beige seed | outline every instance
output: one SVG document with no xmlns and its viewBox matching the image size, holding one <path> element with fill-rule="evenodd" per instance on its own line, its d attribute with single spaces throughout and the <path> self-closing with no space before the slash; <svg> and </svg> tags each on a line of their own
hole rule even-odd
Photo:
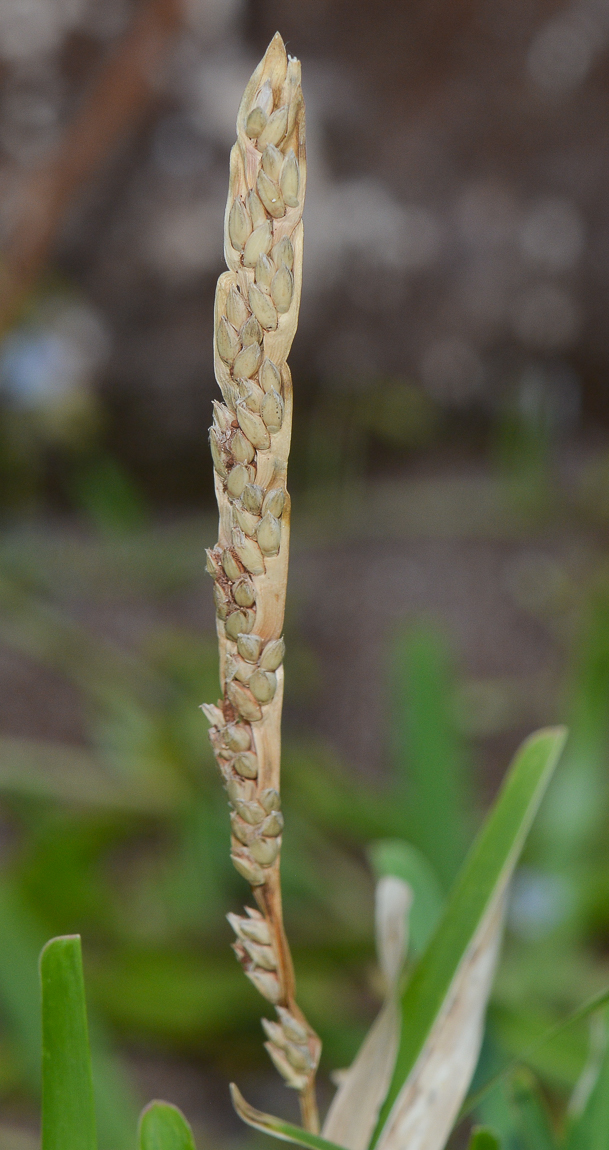
<svg viewBox="0 0 609 1150">
<path fill-rule="evenodd" d="M 262 575 L 265 571 L 265 567 L 262 553 L 257 542 L 246 536 L 239 528 L 233 528 L 232 536 L 233 548 L 245 568 L 253 575 Z M 241 629 L 248 632 L 253 629 L 249 627 Z"/>
<path fill-rule="evenodd" d="M 282 398 L 274 388 L 266 393 L 261 404 L 261 414 L 265 424 L 271 433 L 276 433 L 280 431 L 283 422 L 284 406 Z"/>
<path fill-rule="evenodd" d="M 228 613 L 229 601 L 219 583 L 214 583 L 213 594 L 217 615 L 221 620 L 225 620 Z"/>
<path fill-rule="evenodd" d="M 243 348 L 255 343 L 261 343 L 263 338 L 263 333 L 259 322 L 254 314 L 246 321 L 240 331 L 240 337 Z"/>
<path fill-rule="evenodd" d="M 233 596 L 237 604 L 241 607 L 252 607 L 256 601 L 255 596 L 255 591 L 253 585 L 247 580 L 242 580 L 233 587 Z"/>
<path fill-rule="evenodd" d="M 294 283 L 292 273 L 286 265 L 282 264 L 275 275 L 271 284 L 271 296 L 279 313 L 284 314 L 289 310 L 292 300 Z"/>
<path fill-rule="evenodd" d="M 231 678 L 235 678 L 247 686 L 253 670 L 252 665 L 239 658 L 231 658 L 227 666 L 227 673 Z"/>
<path fill-rule="evenodd" d="M 232 764 L 233 768 L 242 779 L 257 779 L 257 773 L 259 773 L 259 764 L 253 751 L 240 751 L 237 757 L 233 759 Z"/>
<path fill-rule="evenodd" d="M 279 811 L 281 807 L 281 800 L 278 791 L 274 788 L 265 788 L 258 797 L 261 803 L 267 812 L 275 811 Z"/>
<path fill-rule="evenodd" d="M 239 462 L 244 463 L 249 463 L 255 458 L 255 450 L 253 445 L 247 437 L 241 430 L 237 430 L 233 435 L 231 442 L 231 449 L 233 457 Z"/>
<path fill-rule="evenodd" d="M 266 113 L 261 107 L 255 107 L 249 114 L 246 123 L 245 131 L 248 137 L 256 140 L 267 124 L 268 118 Z"/>
<path fill-rule="evenodd" d="M 268 945 L 262 945 L 250 940 L 245 940 L 243 944 L 245 949 L 256 966 L 266 970 L 274 970 L 278 967 L 274 952 L 272 947 Z"/>
<path fill-rule="evenodd" d="M 230 240 L 233 246 L 237 250 L 242 251 L 252 229 L 252 225 L 242 200 L 239 198 L 234 201 L 229 214 L 228 228 Z"/>
<path fill-rule="evenodd" d="M 262 167 L 269 179 L 275 182 L 278 182 L 284 161 L 284 157 L 282 152 L 272 144 L 269 144 L 264 150 L 261 161 Z"/>
<path fill-rule="evenodd" d="M 256 373 L 260 364 L 262 357 L 261 349 L 258 342 L 253 342 L 239 352 L 234 361 L 233 368 L 235 376 L 248 379 Z"/>
<path fill-rule="evenodd" d="M 222 560 L 221 560 L 224 571 L 229 580 L 234 581 L 240 578 L 243 573 L 234 555 L 229 549 L 225 549 L 222 554 Z"/>
<path fill-rule="evenodd" d="M 220 431 L 225 432 L 230 427 L 233 417 L 231 412 L 228 407 L 214 399 L 213 406 L 214 421 L 216 426 Z"/>
<path fill-rule="evenodd" d="M 268 704 L 273 698 L 276 692 L 277 682 L 275 674 L 271 672 L 267 672 L 260 670 L 255 670 L 250 679 L 249 685 L 251 692 L 256 700 L 262 704 Z"/>
<path fill-rule="evenodd" d="M 235 329 L 239 330 L 248 318 L 249 312 L 247 305 L 242 295 L 234 286 L 229 292 L 226 301 L 226 313 L 229 321 Z"/>
<path fill-rule="evenodd" d="M 250 852 L 255 860 L 263 866 L 270 866 L 278 856 L 280 848 L 280 843 L 278 838 L 264 839 L 266 838 L 257 838 L 252 840 L 250 847 Z"/>
<path fill-rule="evenodd" d="M 238 380 L 237 384 L 239 392 L 239 396 L 243 401 L 249 410 L 258 413 L 260 412 L 264 397 L 264 393 L 260 387 L 251 380 Z"/>
<path fill-rule="evenodd" d="M 232 814 L 230 818 L 231 832 L 236 839 L 244 846 L 249 846 L 252 841 L 255 834 L 252 827 L 245 823 L 236 815 Z"/>
<path fill-rule="evenodd" d="M 242 778 L 249 779 L 253 779 L 257 778 L 258 770 L 258 762 L 255 754 L 249 751 L 243 751 L 238 754 L 232 763 L 233 767 Z"/>
<path fill-rule="evenodd" d="M 261 255 L 257 261 L 255 271 L 255 282 L 261 287 L 270 290 L 270 285 L 275 271 L 275 267 L 268 255 Z"/>
<path fill-rule="evenodd" d="M 299 199 L 299 166 L 294 151 L 290 150 L 287 156 L 281 173 L 280 186 L 284 201 L 287 206 L 293 208 L 298 207 Z"/>
<path fill-rule="evenodd" d="M 260 665 L 261 669 L 269 671 L 276 671 L 283 661 L 285 654 L 285 644 L 283 638 L 269 642 L 265 647 L 260 660 Z"/>
<path fill-rule="evenodd" d="M 224 731 L 224 741 L 228 748 L 235 752 L 245 751 L 251 746 L 251 736 L 248 728 L 242 725 L 232 724 L 228 724 Z"/>
<path fill-rule="evenodd" d="M 244 266 L 251 268 L 255 268 L 258 258 L 262 255 L 268 255 L 272 244 L 272 233 L 270 221 L 266 221 L 254 229 L 246 243 L 243 258 Z"/>
<path fill-rule="evenodd" d="M 254 538 L 260 520 L 258 516 L 252 514 L 239 505 L 235 505 L 232 510 L 233 520 L 234 524 L 240 528 L 247 537 Z"/>
<path fill-rule="evenodd" d="M 276 837 L 282 833 L 284 826 L 284 822 L 283 815 L 279 812 L 274 811 L 265 819 L 261 826 L 261 833 L 267 837 Z"/>
<path fill-rule="evenodd" d="M 214 550 L 206 549 L 206 571 L 213 579 L 217 579 L 220 574 L 220 555 Z"/>
<path fill-rule="evenodd" d="M 274 388 L 279 393 L 281 389 L 281 378 L 280 373 L 277 367 L 269 358 L 265 358 L 260 369 L 259 376 L 260 383 L 264 391 L 267 392 Z"/>
<path fill-rule="evenodd" d="M 286 1055 L 291 1065 L 298 1071 L 309 1072 L 313 1069 L 313 1065 L 310 1053 L 307 1047 L 297 1045 L 289 1042 L 286 1048 Z"/>
<path fill-rule="evenodd" d="M 261 553 L 266 556 L 273 556 L 278 554 L 280 546 L 281 534 L 281 524 L 274 516 L 267 514 L 263 518 L 258 525 L 256 531 L 256 537 Z"/>
<path fill-rule="evenodd" d="M 271 936 L 268 924 L 265 919 L 251 919 L 239 918 L 239 936 L 267 946 L 271 944 Z"/>
<path fill-rule="evenodd" d="M 308 1036 L 307 1032 L 304 1026 L 294 1018 L 294 1017 L 286 1008 L 278 1006 L 277 1010 L 284 1033 L 289 1040 L 302 1044 L 306 1043 Z"/>
<path fill-rule="evenodd" d="M 265 817 L 265 813 L 264 809 L 256 800 L 249 802 L 239 803 L 236 808 L 240 817 L 253 826 L 258 825 L 264 821 Z"/>
<path fill-rule="evenodd" d="M 260 706 L 247 688 L 235 681 L 227 683 L 226 690 L 230 701 L 242 717 L 249 722 L 254 722 L 262 719 L 262 712 Z"/>
<path fill-rule="evenodd" d="M 267 492 L 262 505 L 262 514 L 270 513 L 277 519 L 281 518 L 285 504 L 285 493 L 283 489 L 279 488 L 275 488 Z"/>
<path fill-rule="evenodd" d="M 231 859 L 238 872 L 253 886 L 263 885 L 265 881 L 264 873 L 261 868 L 255 861 L 244 854 L 239 854 L 231 853 Z M 275 1003 L 279 998 L 279 992 L 276 997 L 269 1000 Z"/>
<path fill-rule="evenodd" d="M 291 270 L 293 270 L 294 260 L 294 253 L 293 246 L 289 237 L 285 236 L 272 248 L 272 258 L 276 266 L 279 267 L 284 264 Z"/>
<path fill-rule="evenodd" d="M 248 483 L 244 488 L 242 492 L 242 502 L 247 510 L 255 514 L 259 513 L 263 503 L 264 495 L 263 489 L 259 486 L 253 483 Z"/>
<path fill-rule="evenodd" d="M 237 643 L 237 638 L 240 633 L 246 631 L 247 625 L 247 615 L 245 609 L 241 609 L 232 612 L 226 620 L 225 627 L 227 637 Z"/>
<path fill-rule="evenodd" d="M 251 634 L 239 634 L 237 641 L 237 648 L 240 656 L 249 663 L 256 663 L 259 657 L 262 640 L 259 635 Z"/>
<path fill-rule="evenodd" d="M 281 987 L 278 978 L 274 973 L 265 971 L 259 968 L 255 968 L 251 970 L 245 970 L 245 974 L 250 980 L 258 991 L 264 997 L 274 1006 L 279 1000 L 281 996 Z M 263 874 L 262 882 L 266 881 Z M 306 1087 L 306 1078 L 303 1083 Z M 252 885 L 261 885 L 260 883 L 256 884 L 252 883 Z"/>
<path fill-rule="evenodd" d="M 254 230 L 267 222 L 267 216 L 263 206 L 256 192 L 252 189 L 249 193 L 247 199 L 247 204 L 252 220 Z"/>
<path fill-rule="evenodd" d="M 218 353 L 224 362 L 231 364 L 234 360 L 239 350 L 240 346 L 238 335 L 228 321 L 225 316 L 222 316 L 219 322 L 216 340 Z"/>
<path fill-rule="evenodd" d="M 255 785 L 252 780 L 229 778 L 226 785 L 228 796 L 231 802 L 246 801 L 251 799 L 255 792 Z"/>
<path fill-rule="evenodd" d="M 217 472 L 222 478 L 226 478 L 227 474 L 227 469 L 225 465 L 222 452 L 218 441 L 218 437 L 214 428 L 210 429 L 209 438 L 210 450 L 214 467 Z"/>
<path fill-rule="evenodd" d="M 295 1090 L 302 1091 L 307 1087 L 308 1081 L 307 1075 L 297 1073 L 287 1060 L 287 1055 L 272 1042 L 266 1042 L 265 1047 L 275 1067 L 285 1080 L 287 1085 Z"/>
<path fill-rule="evenodd" d="M 261 151 L 269 144 L 278 145 L 284 136 L 287 128 L 288 112 L 287 106 L 283 106 L 273 113 L 269 118 L 265 126 L 257 138 L 257 146 Z"/>
<path fill-rule="evenodd" d="M 266 174 L 263 170 L 260 170 L 256 185 L 258 194 L 261 201 L 268 213 L 274 218 L 281 218 L 285 213 L 285 206 L 281 192 L 279 188 Z"/>
<path fill-rule="evenodd" d="M 278 322 L 278 316 L 277 311 L 271 299 L 260 290 L 257 285 L 250 285 L 248 294 L 250 305 L 256 319 L 265 330 L 276 330 Z"/>
<path fill-rule="evenodd" d="M 242 464 L 237 464 L 231 470 L 228 475 L 227 482 L 227 489 L 228 493 L 232 498 L 237 499 L 241 497 L 244 489 L 248 482 L 249 476 L 248 470 L 246 466 Z"/>
<path fill-rule="evenodd" d="M 267 450 L 270 446 L 270 434 L 265 424 L 260 416 L 249 411 L 241 401 L 236 408 L 237 419 L 242 430 L 254 447 L 259 450 Z"/>
</svg>

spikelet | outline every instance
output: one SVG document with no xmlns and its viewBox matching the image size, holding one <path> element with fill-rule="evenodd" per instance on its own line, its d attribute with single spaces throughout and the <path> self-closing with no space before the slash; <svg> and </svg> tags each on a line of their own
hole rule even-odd
<svg viewBox="0 0 609 1150">
<path fill-rule="evenodd" d="M 228 271 L 221 275 L 216 291 L 214 357 L 216 377 L 225 402 L 217 405 L 211 442 L 220 519 L 218 546 L 208 554 L 207 566 L 214 580 L 223 698 L 221 707 L 210 709 L 211 737 L 231 805 L 232 860 L 239 873 L 252 885 L 260 911 L 248 910 L 248 918 L 229 916 L 238 938 L 233 947 L 248 977 L 281 1012 L 266 1048 L 288 1084 L 300 1091 L 303 1122 L 310 1131 L 318 1128 L 313 1082 L 321 1045 L 295 1003 L 292 964 L 282 924 L 278 868 L 284 819 L 280 811 L 280 726 L 283 685 L 283 627 L 289 543 L 290 505 L 286 483 L 292 412 L 292 383 L 286 361 L 296 329 L 301 287 L 302 253 L 302 211 L 306 179 L 304 106 L 300 84 L 300 63 L 287 57 L 282 39 L 276 35 L 247 86 L 237 117 L 237 141 L 231 152 L 229 188 L 224 227 L 224 250 Z"/>
</svg>

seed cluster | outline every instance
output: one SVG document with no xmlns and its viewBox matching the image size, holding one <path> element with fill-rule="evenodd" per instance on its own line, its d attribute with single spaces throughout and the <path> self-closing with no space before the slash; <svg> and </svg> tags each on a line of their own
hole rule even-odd
<svg viewBox="0 0 609 1150">
<path fill-rule="evenodd" d="M 210 443 L 220 517 L 218 545 L 207 552 L 207 571 L 213 577 L 223 695 L 217 706 L 203 706 L 211 725 L 210 736 L 228 795 L 232 836 L 231 857 L 238 872 L 252 885 L 260 910 L 247 909 L 247 917 L 228 915 L 238 938 L 234 947 L 248 977 L 277 1009 L 279 1022 L 264 1022 L 269 1053 L 288 1084 L 301 1091 L 310 1090 L 320 1051 L 319 1041 L 295 1005 L 291 961 L 282 925 L 278 871 L 283 823 L 279 790 L 280 731 L 284 648 L 282 633 L 287 575 L 290 506 L 286 480 L 291 428 L 292 388 L 287 358 L 296 328 L 300 294 L 302 250 L 302 210 L 305 181 L 304 113 L 298 61 L 288 59 L 281 37 L 276 36 L 246 89 L 237 120 L 237 142 L 232 151 L 229 194 L 225 219 L 225 256 L 229 270 L 220 277 L 216 291 L 214 352 L 215 370 L 223 401 L 215 401 Z"/>
</svg>

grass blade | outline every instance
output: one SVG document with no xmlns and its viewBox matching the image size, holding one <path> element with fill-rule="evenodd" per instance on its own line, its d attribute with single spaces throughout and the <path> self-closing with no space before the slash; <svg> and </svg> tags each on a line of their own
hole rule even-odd
<svg viewBox="0 0 609 1150">
<path fill-rule="evenodd" d="M 96 1150 L 97 1143 L 80 938 L 76 935 L 52 939 L 43 949 L 40 961 L 42 1000 L 43 1059 L 42 1064 L 42 1150 Z"/>
<path fill-rule="evenodd" d="M 501 1150 L 501 1144 L 499 1139 L 495 1133 L 488 1127 L 479 1127 L 474 1129 L 468 1146 L 468 1150 Z"/>
<path fill-rule="evenodd" d="M 143 1111 L 140 1118 L 138 1132 L 138 1150 L 195 1150 L 195 1143 L 191 1128 L 181 1111 L 174 1105 L 160 1101 L 152 1101 Z"/>
<path fill-rule="evenodd" d="M 609 1003 L 609 987 L 584 1003 L 565 1019 L 551 1027 L 548 1031 L 527 1048 L 518 1058 L 510 1060 L 501 1070 L 466 1099 L 460 1113 L 460 1118 L 464 1118 L 474 1111 L 492 1090 L 506 1080 L 521 1064 L 526 1063 L 529 1058 L 545 1045 L 561 1034 L 572 1025 L 584 1020 Z"/>
<path fill-rule="evenodd" d="M 565 741 L 565 730 L 560 728 L 541 731 L 526 741 L 520 750 L 492 810 L 463 867 L 436 933 L 405 991 L 402 1001 L 402 1034 L 392 1083 L 380 1117 L 375 1140 L 381 1150 L 391 1150 L 397 1144 L 428 1149 L 443 1146 L 474 1068 L 482 1033 L 482 1021 L 498 944 L 505 891 L 534 816 L 554 770 Z M 427 1089 L 437 1095 L 432 1107 L 424 1097 Z M 425 1137 L 433 1122 L 435 1131 L 430 1141 Z M 446 1076 L 446 1065 L 451 1064 L 451 1075 Z M 410 1129 L 415 1122 L 416 1136 Z M 412 1106 L 416 1094 L 418 1106 Z"/>
<path fill-rule="evenodd" d="M 609 1140 L 609 1046 L 606 1046 L 604 1055 L 599 1067 L 597 1076 L 582 1112 L 571 1124 L 566 1142 L 566 1150 L 606 1150 Z"/>
<path fill-rule="evenodd" d="M 556 1143 L 545 1106 L 541 1097 L 533 1076 L 525 1071 L 520 1071 L 515 1078 L 513 1085 L 513 1100 L 517 1115 L 517 1128 L 525 1150 L 556 1150 Z"/>
<path fill-rule="evenodd" d="M 451 660 L 443 636 L 430 625 L 419 625 L 401 637 L 395 649 L 393 691 L 395 700 L 393 726 L 394 757 L 398 767 L 401 807 L 408 814 L 403 836 L 414 843 L 430 861 L 445 890 L 449 889 L 465 854 L 468 837 L 466 792 L 467 786 L 465 757 L 450 709 L 453 690 Z"/>
<path fill-rule="evenodd" d="M 232 1101 L 237 1114 L 245 1123 L 258 1130 L 281 1140 L 305 1147 L 309 1150 L 343 1150 L 342 1147 L 304 1129 L 267 1114 L 256 1109 L 246 1102 L 236 1085 L 231 1083 L 230 1088 Z"/>
</svg>

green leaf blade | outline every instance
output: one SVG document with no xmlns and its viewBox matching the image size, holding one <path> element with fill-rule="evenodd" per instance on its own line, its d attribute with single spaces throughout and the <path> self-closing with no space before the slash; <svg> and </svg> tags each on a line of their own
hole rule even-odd
<svg viewBox="0 0 609 1150">
<path fill-rule="evenodd" d="M 501 1150 L 501 1144 L 499 1139 L 495 1132 L 488 1127 L 478 1127 L 473 1130 L 468 1146 L 468 1150 Z"/>
<path fill-rule="evenodd" d="M 138 1150 L 195 1150 L 195 1143 L 191 1128 L 181 1111 L 174 1105 L 161 1101 L 154 1100 L 143 1111 L 140 1118 L 138 1133 Z"/>
<path fill-rule="evenodd" d="M 498 924 L 491 930 L 493 917 L 497 920 L 497 910 L 533 819 L 560 755 L 566 736 L 563 728 L 541 731 L 526 741 L 518 753 L 497 800 L 466 860 L 452 892 L 444 915 L 402 998 L 402 1034 L 392 1082 L 379 1119 L 373 1145 L 377 1142 L 424 1048 L 459 971 L 478 932 L 485 930 L 485 945 L 491 949 L 497 942 Z"/>
<path fill-rule="evenodd" d="M 246 1101 L 235 1084 L 231 1082 L 230 1089 L 232 1102 L 236 1112 L 241 1119 L 251 1127 L 278 1139 L 304 1147 L 308 1150 L 344 1150 L 340 1146 L 318 1135 L 276 1117 L 257 1110 Z"/>
<path fill-rule="evenodd" d="M 96 1150 L 97 1143 L 80 937 L 65 936 L 50 940 L 42 951 L 40 962 L 43 1046 L 42 1059 L 42 1150 Z"/>
</svg>

